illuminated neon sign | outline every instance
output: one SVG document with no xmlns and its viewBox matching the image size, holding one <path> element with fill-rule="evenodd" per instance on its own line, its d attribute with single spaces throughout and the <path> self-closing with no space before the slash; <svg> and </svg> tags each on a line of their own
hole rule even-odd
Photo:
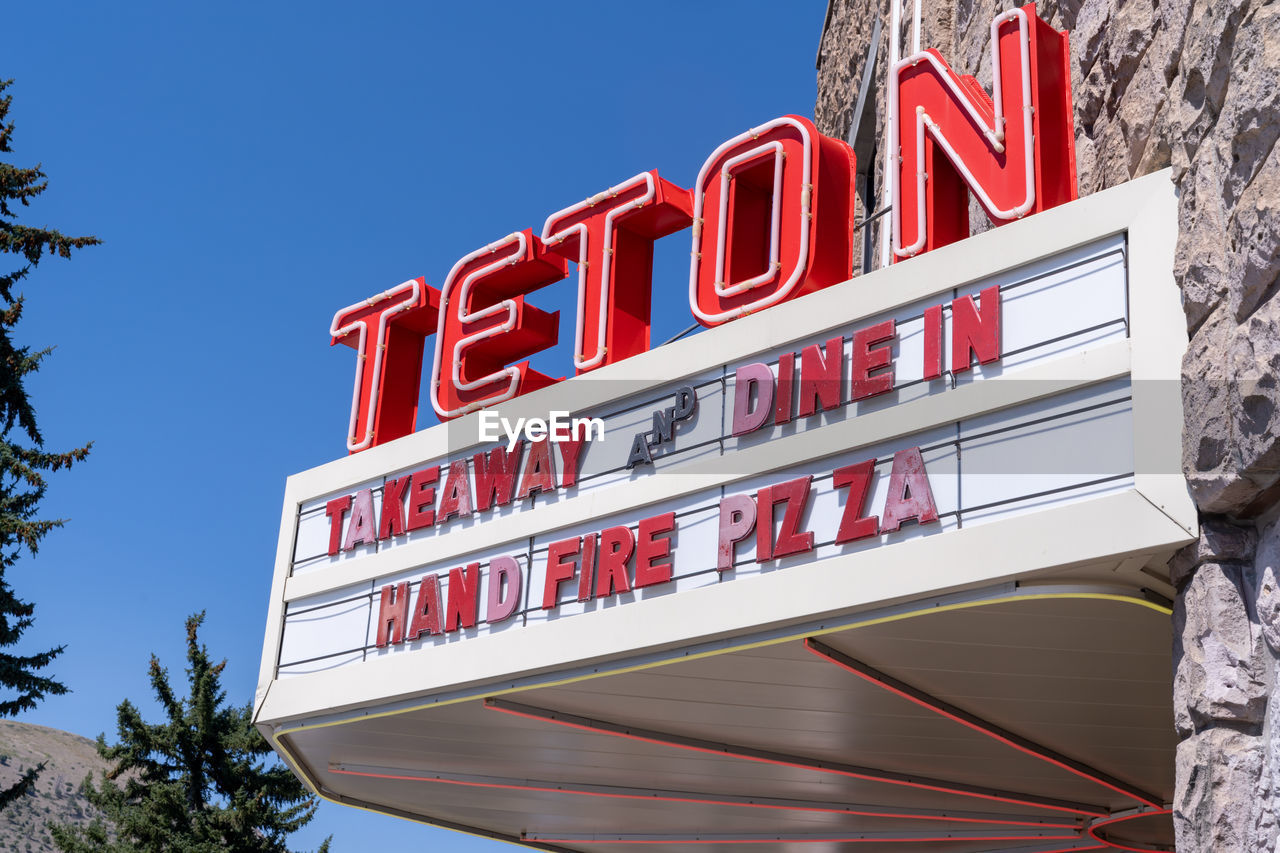
<svg viewBox="0 0 1280 853">
<path fill-rule="evenodd" d="M 528 358 L 558 343 L 558 317 L 527 303 L 528 294 L 567 277 L 569 261 L 577 264 L 578 290 L 573 361 L 578 376 L 649 350 L 653 241 L 690 228 L 689 308 L 702 326 L 716 326 L 847 280 L 852 275 L 855 155 L 846 143 L 822 135 L 804 118 L 785 115 L 721 143 L 704 162 L 692 191 L 678 186 L 649 170 L 548 217 L 539 236 L 526 228 L 471 252 L 456 263 L 439 290 L 416 278 L 338 312 L 330 328 L 331 341 L 358 349 L 347 447 L 355 453 L 414 432 L 426 337 L 435 334 L 429 389 L 431 406 L 443 421 L 501 403 L 559 381 L 529 368 Z M 991 23 L 994 88 L 989 98 L 973 77 L 956 75 L 935 50 L 918 52 L 895 64 L 889 94 L 889 133 L 899 146 L 898 168 L 890 171 L 893 255 L 901 260 L 961 239 L 968 234 L 967 199 L 972 192 L 997 226 L 1076 198 L 1068 38 L 1038 18 L 1029 5 L 1001 14 Z"/>
</svg>

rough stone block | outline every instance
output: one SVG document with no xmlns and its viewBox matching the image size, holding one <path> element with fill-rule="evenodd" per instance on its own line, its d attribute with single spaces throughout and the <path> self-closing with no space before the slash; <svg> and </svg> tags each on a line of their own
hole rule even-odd
<svg viewBox="0 0 1280 853">
<path fill-rule="evenodd" d="M 1264 513 L 1274 501 L 1272 494 L 1280 478 L 1280 354 L 1280 297 L 1271 297 L 1242 324 L 1235 324 L 1231 305 L 1220 306 L 1193 339 L 1184 360 L 1183 373 L 1184 438 L 1183 463 L 1193 497 L 1204 512 L 1251 517 Z"/>
<path fill-rule="evenodd" d="M 1201 564 L 1174 605 L 1174 699 L 1175 728 L 1183 738 L 1219 723 L 1261 725 L 1265 715 L 1274 662 L 1263 641 L 1261 630 L 1250 610 L 1256 586 L 1253 567 L 1215 563 Z"/>
<path fill-rule="evenodd" d="M 1259 853 L 1274 853 L 1280 849 L 1280 684 L 1274 688 L 1268 708 L 1263 751 L 1265 756 L 1262 774 L 1255 797 L 1255 806 L 1253 818 L 1253 832 L 1255 848 Z"/>
<path fill-rule="evenodd" d="M 1170 578 L 1175 587 L 1182 588 L 1196 567 L 1208 562 L 1229 563 L 1253 563 L 1259 538 L 1254 528 L 1237 525 L 1221 517 L 1207 516 L 1201 519 L 1200 539 L 1175 553 L 1169 564 Z"/>
<path fill-rule="evenodd" d="M 1177 849 L 1186 853 L 1257 853 L 1255 802 L 1263 776 L 1263 738 L 1227 728 L 1214 728 L 1191 737 L 1178 744 L 1176 761 L 1176 792 L 1174 804 L 1174 821 Z"/>
</svg>

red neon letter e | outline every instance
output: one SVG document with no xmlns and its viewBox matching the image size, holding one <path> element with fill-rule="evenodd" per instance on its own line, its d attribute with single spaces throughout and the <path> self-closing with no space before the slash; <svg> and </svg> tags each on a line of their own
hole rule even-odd
<svg viewBox="0 0 1280 853">
<path fill-rule="evenodd" d="M 466 255 L 454 265 L 442 288 L 431 392 L 433 407 L 441 419 L 448 420 L 489 405 L 500 403 L 557 381 L 528 367 L 528 361 L 519 361 L 556 344 L 558 313 L 546 313 L 525 303 L 525 294 L 566 277 L 568 264 L 562 258 L 548 253 L 542 243 L 527 228 Z"/>
</svg>

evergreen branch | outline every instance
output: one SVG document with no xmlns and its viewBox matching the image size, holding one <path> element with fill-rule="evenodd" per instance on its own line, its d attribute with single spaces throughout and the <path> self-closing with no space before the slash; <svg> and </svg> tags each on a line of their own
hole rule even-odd
<svg viewBox="0 0 1280 853">
<path fill-rule="evenodd" d="M 251 853 L 288 853 L 286 837 L 313 819 L 318 802 L 286 768 L 263 760 L 273 752 L 253 725 L 251 705 L 229 706 L 221 682 L 226 660 L 215 663 L 197 635 L 205 614 L 199 613 L 187 619 L 187 695 L 178 697 L 160 660 L 152 656 L 148 672 L 164 718 L 159 723 L 146 723 L 133 703 L 126 700 L 117 707 L 119 742 L 110 746 L 99 736 L 98 753 L 114 764 L 109 776 L 123 785 L 110 784 L 105 776 L 101 788 L 86 782 L 86 796 L 106 817 L 120 847 L 104 847 L 82 831 L 60 833 L 56 840 L 63 853 L 126 853 L 220 853 L 226 849 Z M 327 839 L 319 850 L 329 850 Z"/>
<path fill-rule="evenodd" d="M 0 811 L 18 800 L 29 792 L 40 774 L 44 769 L 46 764 L 42 762 L 35 767 L 25 772 L 21 778 L 13 785 L 4 790 L 0 790 Z"/>
</svg>

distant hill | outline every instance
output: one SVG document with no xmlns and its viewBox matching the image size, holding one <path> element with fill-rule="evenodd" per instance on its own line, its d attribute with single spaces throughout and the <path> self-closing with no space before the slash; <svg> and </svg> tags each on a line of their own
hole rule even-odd
<svg viewBox="0 0 1280 853">
<path fill-rule="evenodd" d="M 89 824 L 98 813 L 79 792 L 81 783 L 90 772 L 96 781 L 108 766 L 98 755 L 94 741 L 65 731 L 7 720 L 0 720 L 0 790 L 14 784 L 27 769 L 45 761 L 46 766 L 29 795 L 0 813 L 0 850 L 15 853 L 53 853 L 56 849 L 45 827 L 47 822 Z"/>
</svg>

